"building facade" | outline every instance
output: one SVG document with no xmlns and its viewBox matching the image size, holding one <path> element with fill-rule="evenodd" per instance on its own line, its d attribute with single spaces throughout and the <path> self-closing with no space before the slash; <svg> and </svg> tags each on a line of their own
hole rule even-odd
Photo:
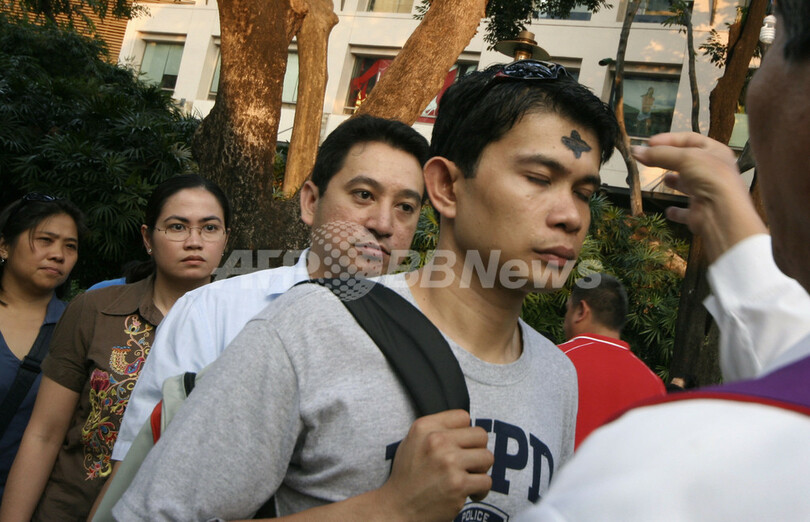
<svg viewBox="0 0 810 522">
<path fill-rule="evenodd" d="M 219 77 L 219 23 L 216 0 L 142 0 L 149 14 L 129 21 L 118 61 L 139 70 L 147 80 L 162 84 L 185 109 L 203 118 L 215 104 Z M 643 0 L 630 34 L 626 55 L 624 94 L 625 122 L 629 133 L 637 143 L 658 132 L 690 130 L 692 101 L 689 85 L 686 36 L 675 27 L 666 27 L 660 23 L 669 16 L 669 0 Z M 419 23 L 414 17 L 420 0 L 334 0 L 334 9 L 340 20 L 329 37 L 328 80 L 325 96 L 322 137 L 344 121 L 365 98 Z M 610 59 L 615 57 L 628 0 L 616 0 L 613 7 L 593 14 L 577 7 L 567 20 L 535 18 L 528 29 L 534 33 L 540 46 L 605 101 L 610 101 L 614 70 Z M 692 11 L 695 47 L 706 41 L 713 27 L 722 33 L 736 19 L 738 1 L 696 0 Z M 483 38 L 484 23 L 447 76 L 446 86 L 460 75 L 495 63 L 509 62 L 510 58 L 488 48 Z M 298 88 L 296 45 L 294 41 L 289 51 L 278 140 L 290 140 Z M 722 71 L 699 52 L 696 67 L 700 96 L 700 125 L 704 134 L 708 128 L 708 97 Z M 618 153 L 602 170 L 603 181 L 611 187 L 626 187 L 626 168 Z M 646 169 L 640 165 L 643 191 L 664 191 L 660 169 Z M 413 127 L 430 139 L 436 106 L 434 99 Z M 742 146 L 747 136 L 745 116 L 740 114 L 731 145 Z"/>
</svg>

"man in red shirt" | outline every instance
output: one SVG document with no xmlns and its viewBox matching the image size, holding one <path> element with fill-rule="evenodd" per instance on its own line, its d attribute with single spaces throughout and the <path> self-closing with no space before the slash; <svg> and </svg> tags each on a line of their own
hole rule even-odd
<svg viewBox="0 0 810 522">
<path fill-rule="evenodd" d="M 575 365 L 578 377 L 579 399 L 575 443 L 576 447 L 594 430 L 628 407 L 640 400 L 666 393 L 664 383 L 645 364 L 632 353 L 628 344 L 619 338 L 626 319 L 628 304 L 626 292 L 620 281 L 607 274 L 600 273 L 588 276 L 577 281 L 568 302 L 564 323 L 565 336 L 569 340 L 559 346 Z"/>
</svg>

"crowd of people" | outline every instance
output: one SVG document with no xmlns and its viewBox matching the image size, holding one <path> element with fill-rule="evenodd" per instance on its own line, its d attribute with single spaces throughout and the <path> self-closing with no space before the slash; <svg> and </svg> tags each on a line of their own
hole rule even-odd
<svg viewBox="0 0 810 522">
<path fill-rule="evenodd" d="M 725 385 L 671 394 L 620 338 L 627 314 L 627 295 L 620 281 L 608 274 L 592 274 L 575 282 L 563 323 L 567 341 L 558 347 L 519 319 L 527 293 L 560 291 L 580 253 L 591 219 L 589 200 L 600 189 L 599 169 L 613 154 L 619 128 L 612 110 L 555 63 L 527 60 L 494 66 L 459 79 L 442 96 L 430 143 L 407 124 L 368 116 L 351 117 L 321 144 L 312 174 L 300 191 L 301 220 L 311 227 L 311 243 L 296 264 L 209 283 L 225 251 L 232 216 L 228 199 L 217 185 L 197 175 L 176 176 L 157 186 L 147 205 L 141 233 L 149 261 L 129 270 L 126 280 L 82 293 L 68 304 L 61 299 L 86 231 L 81 211 L 64 199 L 32 192 L 4 208 L 0 221 L 0 520 L 233 520 L 268 515 L 306 520 L 724 520 L 805 520 L 810 514 L 805 437 L 810 434 L 810 274 L 808 270 L 810 171 L 803 157 L 810 144 L 810 5 L 800 0 L 781 0 L 775 5 L 780 31 L 747 92 L 751 140 L 772 234 L 757 215 L 730 149 L 701 135 L 684 133 L 658 135 L 633 152 L 638 162 L 671 170 L 666 183 L 690 196 L 690 207 L 668 209 L 668 216 L 704 238 L 712 294 L 705 303 L 721 329 L 720 358 Z M 368 277 L 392 290 L 436 327 L 463 376 L 470 407 L 419 416 L 404 379 L 341 300 L 361 298 Z M 204 372 L 157 442 L 119 492 L 114 487 L 142 429 L 154 424 L 166 380 L 185 372 Z M 441 217 L 437 247 L 430 261 L 415 271 L 400 270 L 427 199 Z M 312 279 L 340 281 L 340 289 L 301 283 Z"/>
</svg>

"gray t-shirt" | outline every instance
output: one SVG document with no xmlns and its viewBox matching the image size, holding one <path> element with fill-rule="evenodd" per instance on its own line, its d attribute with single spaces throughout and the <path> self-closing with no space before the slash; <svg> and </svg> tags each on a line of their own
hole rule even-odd
<svg viewBox="0 0 810 522">
<path fill-rule="evenodd" d="M 378 488 L 387 480 L 396 444 L 405 437 L 416 416 L 410 399 L 380 351 L 330 290 L 310 284 L 293 288 L 255 317 L 213 364 L 146 459 L 134 481 L 113 512 L 119 520 L 192 520 L 248 518 L 275 492 L 279 517 L 350 497 Z M 485 363 L 448 339 L 467 380 L 473 423 L 489 431 L 489 448 L 495 455 L 492 490 L 482 503 L 467 502 L 462 512 L 468 520 L 505 520 L 529 506 L 546 492 L 551 476 L 573 453 L 577 399 L 576 372 L 569 360 L 555 345 L 520 321 L 524 351 L 516 362 L 504 365 Z M 402 275 L 384 277 L 383 282 L 414 302 Z"/>
</svg>

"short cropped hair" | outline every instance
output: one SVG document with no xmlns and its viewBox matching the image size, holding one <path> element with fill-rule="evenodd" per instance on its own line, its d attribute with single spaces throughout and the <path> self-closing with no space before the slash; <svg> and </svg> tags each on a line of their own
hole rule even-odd
<svg viewBox="0 0 810 522">
<path fill-rule="evenodd" d="M 588 89 L 569 76 L 562 76 L 555 80 L 511 80 L 489 85 L 493 78 L 505 66 L 501 64 L 465 76 L 447 89 L 441 99 L 431 141 L 431 156 L 440 156 L 453 161 L 466 177 L 474 177 L 482 151 L 488 145 L 499 140 L 527 114 L 540 113 L 553 113 L 564 117 L 594 132 L 598 139 L 601 152 L 601 163 L 606 162 L 612 155 L 619 132 L 615 115 L 611 109 Z"/>
<path fill-rule="evenodd" d="M 570 304 L 571 308 L 575 308 L 583 301 L 587 302 L 592 312 L 595 321 L 609 328 L 620 332 L 625 325 L 628 312 L 628 298 L 625 288 L 619 280 L 607 273 L 597 273 L 582 278 L 576 281 L 572 290 Z"/>
<path fill-rule="evenodd" d="M 779 0 L 776 4 L 777 13 L 781 14 L 783 27 L 777 27 L 776 31 L 784 31 L 785 37 L 784 56 L 787 61 L 802 61 L 810 59 L 810 3 L 806 0 Z"/>
<path fill-rule="evenodd" d="M 317 187 L 320 195 L 324 194 L 330 181 L 338 171 L 342 169 L 349 151 L 354 146 L 358 144 L 377 142 L 385 144 L 414 156 L 420 166 L 424 165 L 428 158 L 429 145 L 426 139 L 411 127 L 399 121 L 380 118 L 367 115 L 359 115 L 351 118 L 339 125 L 324 141 L 319 148 L 310 179 Z"/>
</svg>

